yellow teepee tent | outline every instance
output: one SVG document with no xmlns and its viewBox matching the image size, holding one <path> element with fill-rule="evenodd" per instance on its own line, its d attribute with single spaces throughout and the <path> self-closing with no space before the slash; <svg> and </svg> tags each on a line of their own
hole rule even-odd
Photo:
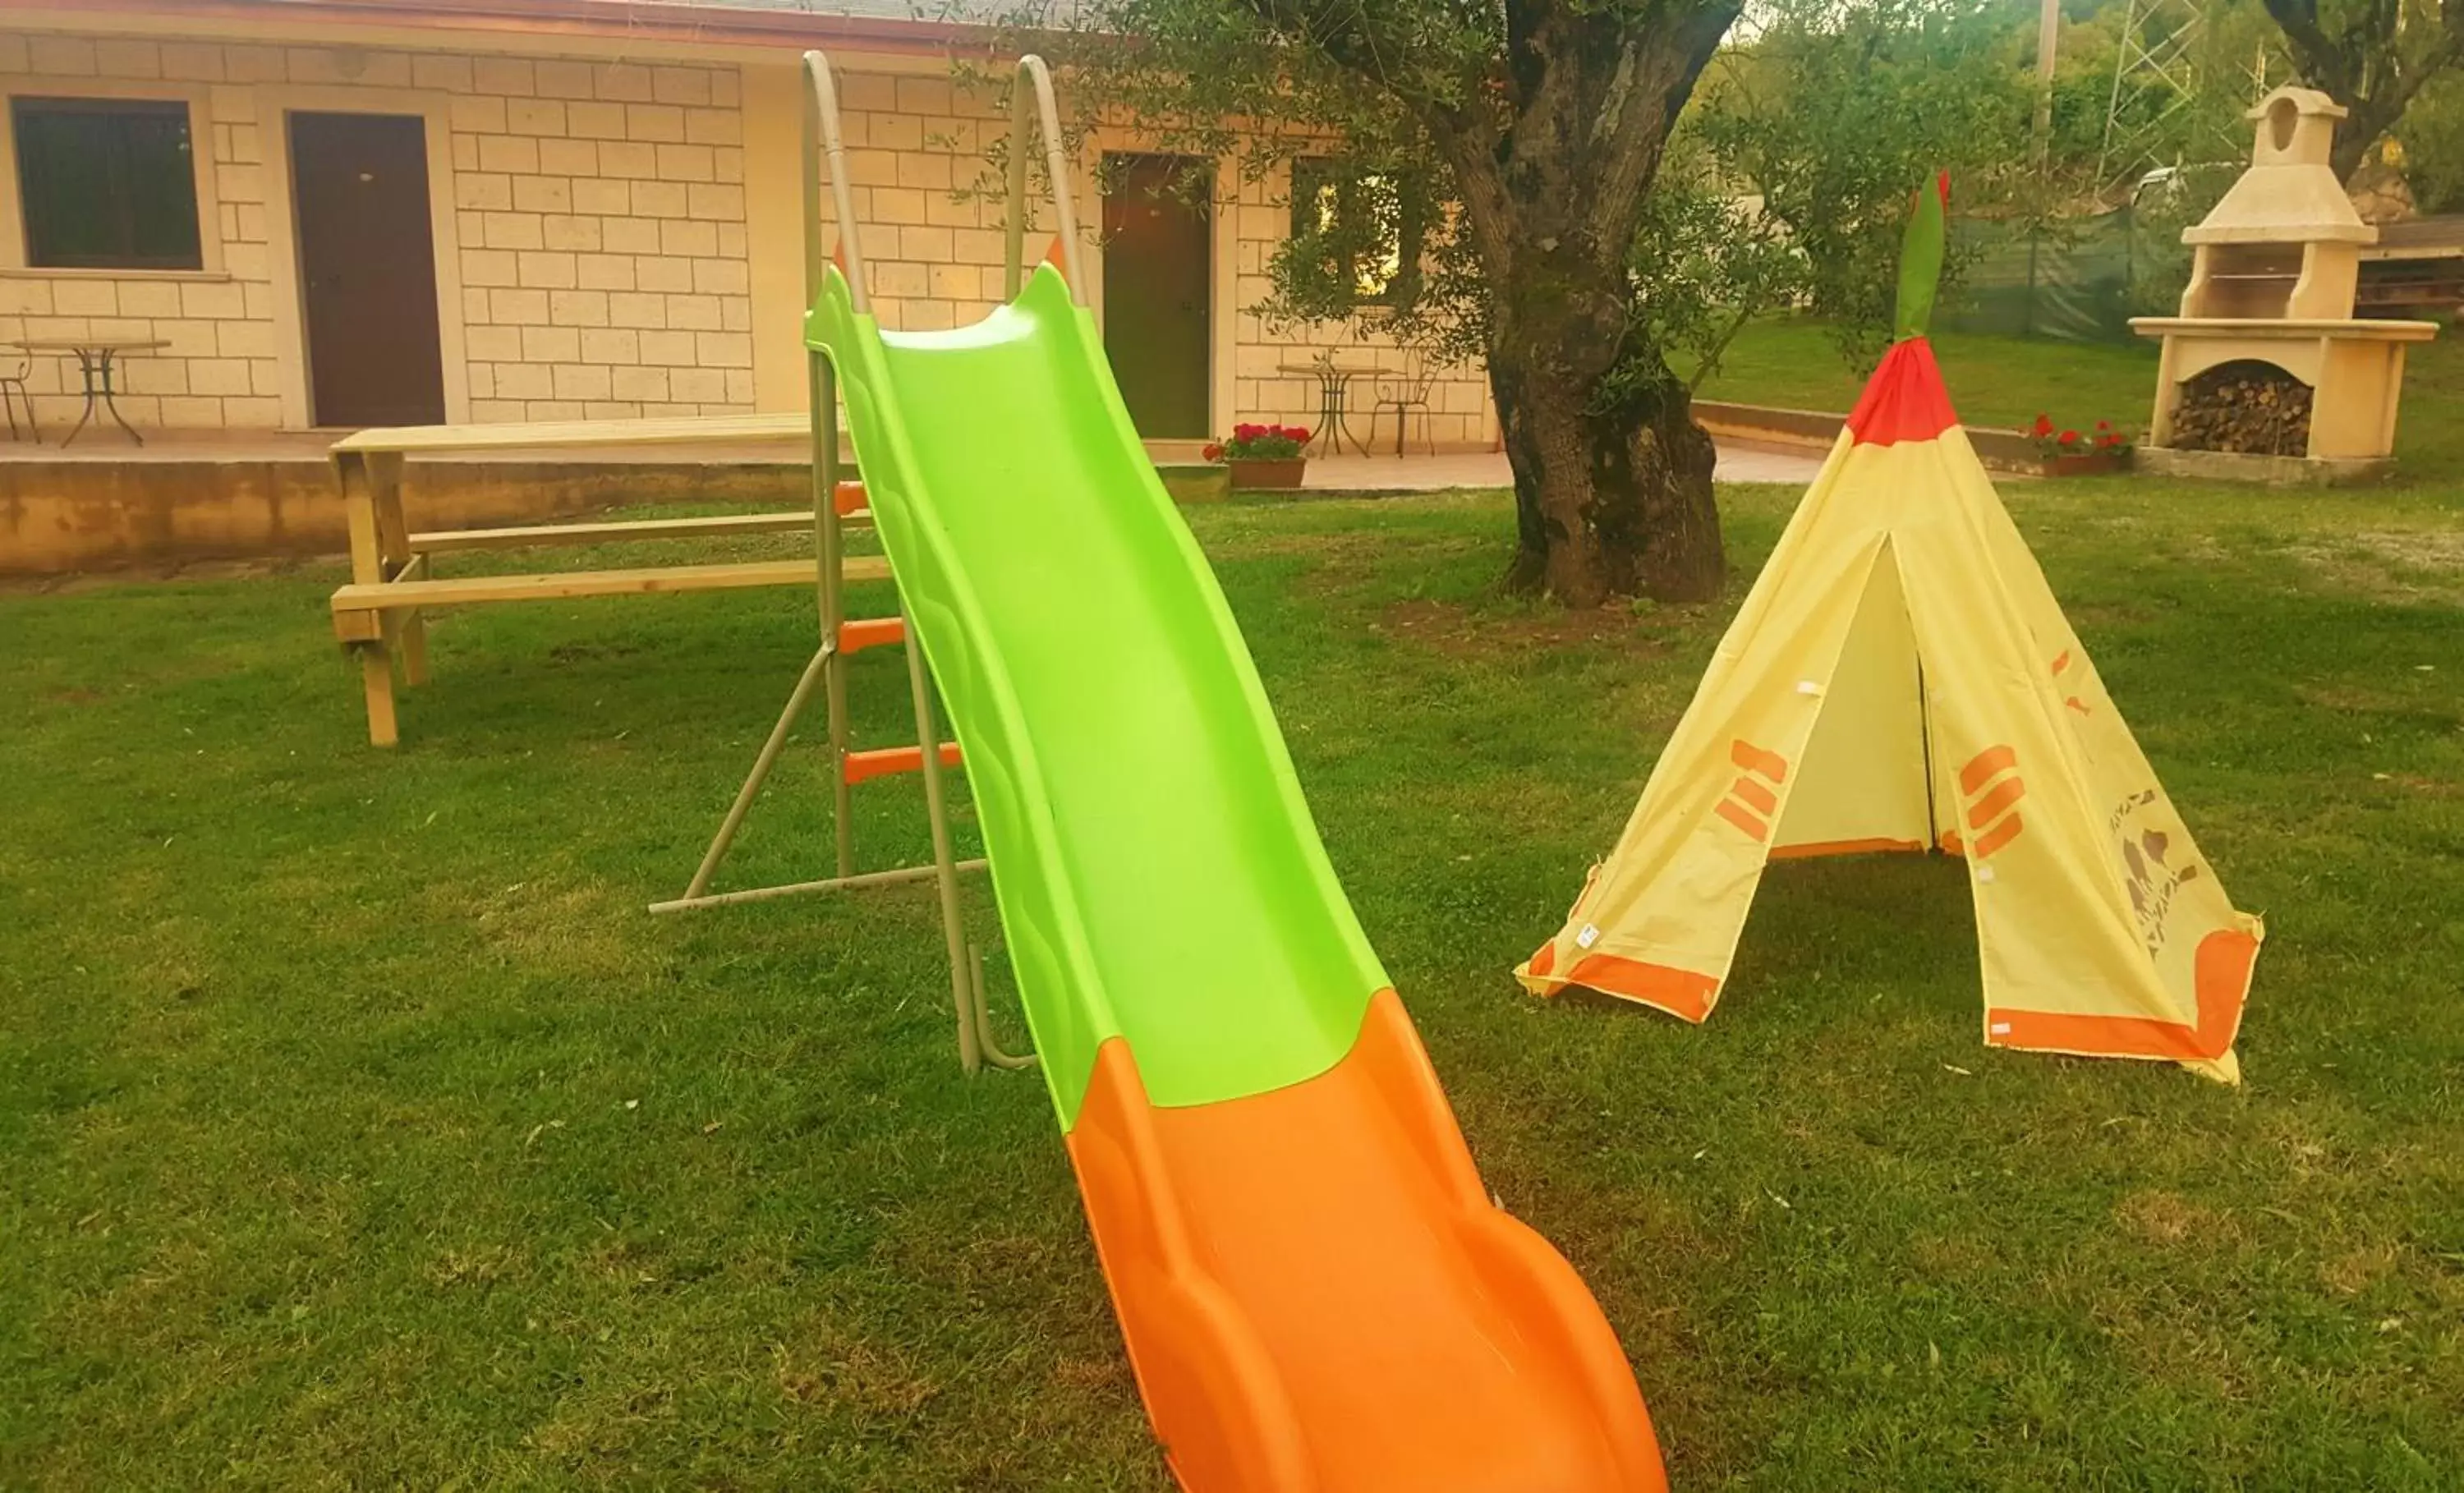
<svg viewBox="0 0 2464 1493">
<path fill-rule="evenodd" d="M 2178 1061 L 2229 1082 L 2238 1078 L 2233 1049 L 2263 925 L 2233 908 L 2114 706 L 1957 422 L 1927 342 L 1911 333 L 1888 353 L 1722 643 L 1613 853 L 1594 869 L 1562 930 L 1515 973 L 1535 995 L 1583 986 L 1703 1021 L 1717 999 L 1768 860 L 1818 854 L 1936 849 L 1966 857 L 1982 953 L 1986 1043 L 2014 1048 Z"/>
</svg>

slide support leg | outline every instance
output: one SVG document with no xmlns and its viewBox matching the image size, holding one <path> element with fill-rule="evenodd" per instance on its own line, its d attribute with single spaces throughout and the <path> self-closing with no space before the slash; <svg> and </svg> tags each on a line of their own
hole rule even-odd
<svg viewBox="0 0 2464 1493">
<path fill-rule="evenodd" d="M 910 617 L 906 652 L 933 845 L 939 901 L 950 970 L 961 1062 L 966 1071 L 974 1073 L 982 1066 L 981 1026 L 973 959 L 965 934 L 956 859 L 954 854 L 929 670 Z"/>
</svg>

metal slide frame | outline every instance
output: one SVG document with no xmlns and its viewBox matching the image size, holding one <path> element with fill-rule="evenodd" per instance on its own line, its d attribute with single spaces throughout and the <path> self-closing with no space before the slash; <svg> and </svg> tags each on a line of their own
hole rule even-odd
<svg viewBox="0 0 2464 1493">
<path fill-rule="evenodd" d="M 994 1038 L 985 1004 L 982 952 L 967 938 L 958 877 L 987 867 L 983 859 L 957 861 L 953 847 L 944 768 L 957 762 L 955 742 L 945 748 L 935 724 L 934 682 L 905 618 L 848 622 L 845 607 L 845 526 L 836 372 L 825 353 L 807 350 L 820 646 L 801 675 L 683 895 L 649 908 L 659 913 L 933 879 L 936 885 L 950 969 L 960 1061 L 965 1069 L 1031 1067 L 1036 1058 L 1004 1052 Z M 862 755 L 872 760 L 860 777 L 913 768 L 922 775 L 935 855 L 930 865 L 858 872 L 850 813 L 854 760 L 847 710 L 847 658 L 862 647 L 904 641 L 916 735 L 914 747 Z M 825 879 L 716 893 L 709 886 L 818 686 L 828 718 L 826 757 L 833 794 L 835 874 Z M 1085 280 L 1066 153 L 1049 68 L 1032 54 L 1016 65 L 1008 158 L 1004 296 L 1015 299 L 1023 284 L 1029 132 L 1041 128 L 1055 213 L 1058 252 L 1073 301 L 1085 305 Z M 806 305 L 819 296 L 830 256 L 823 239 L 820 192 L 823 165 L 826 162 L 839 236 L 839 253 L 856 311 L 869 313 L 869 283 L 847 165 L 834 71 L 823 52 L 804 53 L 803 164 Z"/>
</svg>

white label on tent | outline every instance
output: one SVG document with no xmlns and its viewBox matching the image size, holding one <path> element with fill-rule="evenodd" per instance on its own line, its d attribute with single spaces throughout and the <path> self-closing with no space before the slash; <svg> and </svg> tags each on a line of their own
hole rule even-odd
<svg viewBox="0 0 2464 1493">
<path fill-rule="evenodd" d="M 1811 696 L 1819 696 L 1822 692 L 1821 687 L 1815 682 L 1812 680 L 1803 680 L 1795 687 L 1798 693 Z"/>
<path fill-rule="evenodd" d="M 1995 873 L 1992 867 L 1989 866 L 1979 866 L 1976 869 L 1976 880 L 1980 883 L 1992 883 L 1995 879 Z"/>
<path fill-rule="evenodd" d="M 1578 948 L 1588 950 L 1598 940 L 1599 932 L 1596 926 L 1588 923 L 1579 930 L 1575 940 Z"/>
<path fill-rule="evenodd" d="M 2006 1036 L 2010 1034 L 2011 1028 L 2011 1023 L 2005 1021 L 1991 1023 L 1990 1030 L 1991 1035 L 1998 1036 Z"/>
</svg>

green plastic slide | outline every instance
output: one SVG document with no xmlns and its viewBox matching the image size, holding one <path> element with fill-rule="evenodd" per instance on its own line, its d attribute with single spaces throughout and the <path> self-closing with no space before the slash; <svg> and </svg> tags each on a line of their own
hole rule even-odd
<svg viewBox="0 0 2464 1493">
<path fill-rule="evenodd" d="M 1011 956 L 1142 1394 L 1172 1466 L 1190 1493 L 1272 1488 L 1296 1493 L 1663 1493 L 1649 1419 L 1614 1334 L 1570 1265 L 1485 1193 L 1416 1035 L 1333 876 L 1256 673 L 1213 576 L 1167 495 L 1124 408 L 1091 320 L 1047 265 L 1014 303 L 957 331 L 889 334 L 852 308 L 845 277 L 829 271 L 807 330 L 837 368 L 871 510 L 965 756 Z"/>
<path fill-rule="evenodd" d="M 870 505 L 965 755 L 1027 1020 L 1066 1131 L 1072 1127 L 1101 1043 L 1126 1037 L 1155 1104 L 1186 1107 L 1278 1088 L 1330 1069 L 1353 1043 L 1371 995 L 1388 983 L 1329 866 L 1256 673 L 1212 573 L 1170 500 L 1127 415 L 1090 318 L 1047 264 L 1012 305 L 953 332 L 890 333 L 854 310 L 835 267 L 808 326 L 837 365 Z"/>
</svg>

